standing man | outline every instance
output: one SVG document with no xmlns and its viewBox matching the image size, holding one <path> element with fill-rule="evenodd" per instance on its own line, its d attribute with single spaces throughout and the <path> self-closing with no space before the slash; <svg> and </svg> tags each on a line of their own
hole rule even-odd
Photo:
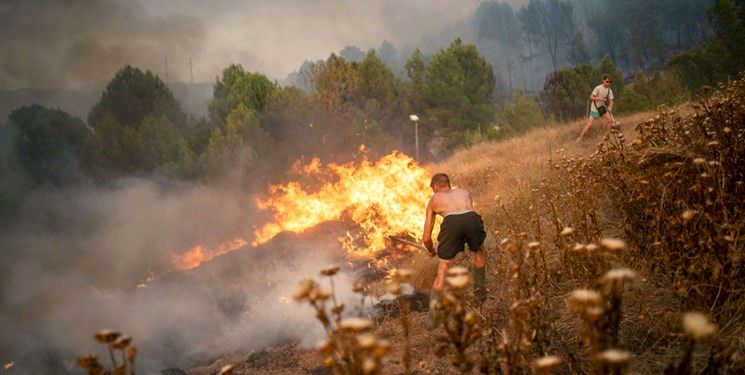
<svg viewBox="0 0 745 375">
<path fill-rule="evenodd" d="M 474 211 L 470 192 L 462 188 L 451 189 L 449 177 L 443 173 L 437 173 L 432 177 L 430 186 L 433 190 L 434 194 L 427 205 L 423 236 L 423 242 L 432 257 L 438 255 L 439 261 L 437 273 L 430 298 L 431 302 L 440 299 L 446 274 L 456 255 L 463 251 L 466 243 L 474 254 L 474 270 L 473 274 L 475 298 L 476 302 L 482 302 L 486 299 L 485 278 L 486 257 L 483 249 L 483 245 L 486 235 L 481 217 Z M 438 237 L 438 246 L 436 252 L 431 236 L 433 230 L 436 213 L 444 217 Z M 427 319 L 427 323 L 430 328 L 435 328 L 437 324 L 437 313 L 430 302 L 430 309 Z"/>
<path fill-rule="evenodd" d="M 613 104 L 613 93 L 610 87 L 612 82 L 612 78 L 609 74 L 605 74 L 603 77 L 602 83 L 594 88 L 589 98 L 590 102 L 589 115 L 587 118 L 586 124 L 577 140 L 579 143 L 591 127 L 594 120 L 599 119 L 605 123 L 609 130 L 613 122 L 613 118 L 611 113 Z"/>
</svg>

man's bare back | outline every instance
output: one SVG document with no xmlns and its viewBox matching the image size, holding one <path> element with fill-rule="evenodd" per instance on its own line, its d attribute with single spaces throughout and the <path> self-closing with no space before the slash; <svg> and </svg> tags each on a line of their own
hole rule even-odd
<svg viewBox="0 0 745 375">
<path fill-rule="evenodd" d="M 456 188 L 445 191 L 436 192 L 431 199 L 429 204 L 433 212 L 444 217 L 450 214 L 459 213 L 463 213 L 474 210 L 473 208 L 471 195 L 468 190 L 461 188 Z"/>
</svg>

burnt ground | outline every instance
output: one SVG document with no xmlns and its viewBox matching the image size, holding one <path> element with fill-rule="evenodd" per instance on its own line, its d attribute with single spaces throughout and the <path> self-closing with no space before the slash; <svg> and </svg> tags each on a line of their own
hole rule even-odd
<svg viewBox="0 0 745 375">
<path fill-rule="evenodd" d="M 258 351 L 237 352 L 217 358 L 211 363 L 186 369 L 185 372 L 190 375 L 210 375 L 217 374 L 222 367 L 229 364 L 234 365 L 234 374 L 332 374 L 329 370 L 323 366 L 321 356 L 312 348 L 300 348 L 295 342 Z M 453 369 L 444 358 L 437 357 L 434 353 L 434 336 L 442 332 L 442 328 L 431 331 L 425 326 L 426 312 L 413 312 L 409 314 L 413 335 L 410 339 L 410 344 L 412 356 L 411 366 L 414 374 L 435 374 L 452 373 Z M 401 326 L 399 320 L 393 316 L 389 316 L 376 325 L 373 333 L 380 338 L 387 339 L 393 344 L 384 373 L 389 374 L 404 374 L 404 366 L 402 360 L 404 344 Z"/>
</svg>

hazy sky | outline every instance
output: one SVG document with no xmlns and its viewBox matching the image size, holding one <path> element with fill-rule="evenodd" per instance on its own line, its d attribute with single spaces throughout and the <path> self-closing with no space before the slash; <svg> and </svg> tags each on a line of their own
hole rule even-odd
<svg viewBox="0 0 745 375">
<path fill-rule="evenodd" d="M 262 72 L 273 78 L 282 78 L 299 66 L 303 60 L 323 58 L 347 45 L 356 45 L 364 49 L 378 47 L 385 38 L 400 47 L 406 44 L 417 45 L 424 34 L 435 33 L 446 26 L 471 17 L 482 0 L 384 0 L 370 1 L 348 0 L 273 0 L 265 1 L 213 0 L 0 0 L 0 85 L 0 89 L 45 88 L 82 84 L 99 84 L 107 82 L 118 68 L 127 63 L 151 70 L 164 77 L 164 59 L 168 55 L 169 81 L 189 81 L 187 62 L 192 57 L 195 81 L 211 81 L 230 62 L 242 63 L 249 70 Z M 523 4 L 526 0 L 510 0 L 513 5 Z"/>
</svg>

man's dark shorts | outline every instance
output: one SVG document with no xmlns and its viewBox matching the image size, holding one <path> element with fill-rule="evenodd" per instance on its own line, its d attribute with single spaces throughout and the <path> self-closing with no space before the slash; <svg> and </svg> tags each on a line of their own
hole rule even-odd
<svg viewBox="0 0 745 375">
<path fill-rule="evenodd" d="M 482 219 L 476 212 L 471 211 L 460 214 L 453 214 L 445 216 L 443 221 L 440 227 L 440 231 L 437 238 L 439 243 L 437 250 L 437 254 L 440 259 L 449 260 L 453 259 L 459 252 L 464 251 L 464 245 L 468 242 L 469 249 L 475 252 L 481 247 L 486 237 Z"/>
</svg>

